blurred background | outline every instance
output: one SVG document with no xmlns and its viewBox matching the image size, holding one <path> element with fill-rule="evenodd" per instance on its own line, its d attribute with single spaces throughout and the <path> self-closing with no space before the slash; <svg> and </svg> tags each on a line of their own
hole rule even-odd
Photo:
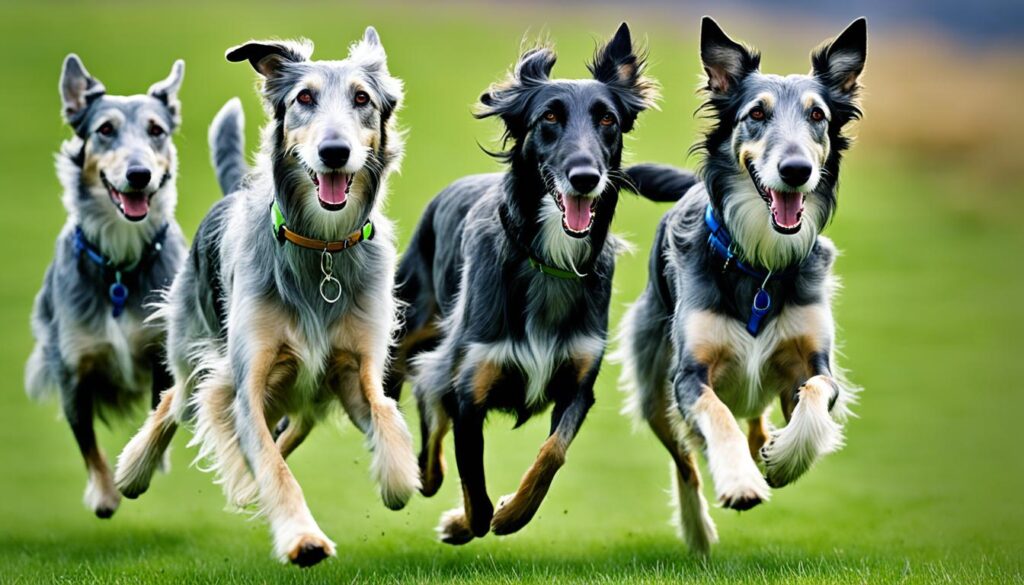
<svg viewBox="0 0 1024 585">
<path fill-rule="evenodd" d="M 1024 565 L 1024 458 L 1017 446 L 1024 406 L 1021 332 L 1024 322 L 1022 134 L 1024 123 L 1018 104 L 1024 88 L 1024 4 L 992 1 L 703 2 L 417 3 L 257 2 L 0 3 L 0 51 L 5 56 L 0 91 L 0 184 L 4 190 L 0 227 L 5 241 L 0 283 L 0 541 L 0 582 L 107 581 L 446 581 L 957 582 L 1020 582 Z M 858 139 L 843 166 L 838 217 L 826 232 L 844 252 L 836 267 L 845 285 L 835 311 L 843 347 L 842 363 L 865 392 L 847 431 L 847 447 L 764 505 L 744 514 L 713 509 L 722 542 L 707 563 L 689 557 L 669 523 L 669 457 L 645 428 L 635 432 L 619 412 L 618 367 L 607 363 L 598 382 L 597 402 L 538 516 L 519 536 L 482 539 L 458 550 L 434 542 L 436 518 L 459 500 L 457 476 L 451 472 L 441 492 L 430 501 L 417 497 L 401 513 L 384 510 L 369 479 L 362 437 L 347 421 L 319 427 L 290 462 L 324 531 L 338 543 L 339 559 L 303 573 L 273 563 L 265 525 L 223 511 L 224 500 L 211 477 L 190 466 L 189 433 L 175 437 L 172 474 L 158 477 L 143 499 L 125 502 L 111 521 L 97 521 L 80 503 L 86 475 L 70 432 L 54 404 L 31 404 L 23 392 L 22 371 L 31 347 L 28 314 L 65 216 L 53 167 L 54 152 L 71 131 L 61 122 L 57 85 L 62 58 L 73 50 L 113 94 L 139 93 L 166 75 L 176 57 L 188 62 L 181 98 L 185 123 L 175 138 L 180 158 L 178 221 L 189 235 L 219 194 L 208 160 L 206 126 L 226 99 L 242 97 L 251 149 L 264 118 L 250 67 L 224 61 L 224 49 L 250 38 L 306 36 L 316 42 L 315 58 L 340 58 L 369 23 L 380 31 L 393 74 L 405 80 L 407 95 L 399 120 L 409 130 L 403 171 L 392 179 L 388 205 L 404 247 L 428 198 L 458 176 L 500 168 L 476 146 L 494 147 L 501 128 L 470 116 L 477 95 L 510 68 L 524 43 L 545 35 L 557 44 L 559 77 L 581 77 L 593 48 L 625 20 L 650 49 L 650 73 L 663 83 L 661 110 L 644 113 L 627 143 L 627 159 L 695 167 L 700 161 L 685 154 L 699 134 L 697 24 L 702 13 L 712 14 L 732 36 L 763 49 L 763 71 L 779 73 L 807 72 L 809 50 L 862 14 L 869 18 L 869 54 L 863 82 L 865 119 L 855 129 Z M 655 224 L 667 207 L 626 195 L 620 202 L 614 228 L 637 246 L 637 253 L 619 260 L 612 325 L 646 282 L 646 258 Z M 537 419 L 513 434 L 511 420 L 495 417 L 489 427 L 486 458 L 491 495 L 512 492 L 546 434 L 547 420 Z M 99 432 L 108 457 L 114 457 L 145 415 L 142 406 L 131 418 Z M 407 390 L 403 408 L 416 425 Z"/>
</svg>

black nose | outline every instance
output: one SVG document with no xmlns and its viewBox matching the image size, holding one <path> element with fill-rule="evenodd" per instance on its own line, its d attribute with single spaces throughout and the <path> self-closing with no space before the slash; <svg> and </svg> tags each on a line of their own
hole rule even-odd
<svg viewBox="0 0 1024 585">
<path fill-rule="evenodd" d="M 126 179 L 131 188 L 136 189 L 141 189 L 146 187 L 149 183 L 152 175 L 150 170 L 144 166 L 132 165 L 126 171 Z"/>
<path fill-rule="evenodd" d="M 798 187 L 805 184 L 810 177 L 812 169 L 810 161 L 800 157 L 790 157 L 781 162 L 778 169 L 780 176 L 785 183 L 792 187 Z"/>
<path fill-rule="evenodd" d="M 600 176 L 596 170 L 591 168 L 577 168 L 569 171 L 568 176 L 569 181 L 572 186 L 578 193 L 583 194 L 589 193 L 594 190 L 600 180 Z"/>
<path fill-rule="evenodd" d="M 318 151 L 321 161 L 327 166 L 333 169 L 337 169 L 344 166 L 348 161 L 350 154 L 350 148 L 344 140 L 325 140 L 320 143 Z"/>
</svg>

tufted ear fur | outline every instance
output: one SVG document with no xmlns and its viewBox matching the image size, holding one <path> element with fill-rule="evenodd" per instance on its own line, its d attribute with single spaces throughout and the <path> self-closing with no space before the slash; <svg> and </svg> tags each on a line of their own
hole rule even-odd
<svg viewBox="0 0 1024 585">
<path fill-rule="evenodd" d="M 73 53 L 66 56 L 64 61 L 59 85 L 62 102 L 62 115 L 68 123 L 74 126 L 91 103 L 105 94 L 106 90 L 103 84 L 88 73 L 79 57 Z"/>
<path fill-rule="evenodd" d="M 167 78 L 152 85 L 148 90 L 148 95 L 157 99 L 164 103 L 170 112 L 175 125 L 180 125 L 181 118 L 180 117 L 181 106 L 178 95 L 183 79 L 185 66 L 184 61 L 179 59 L 174 62 L 170 73 Z"/>
<path fill-rule="evenodd" d="M 707 88 L 713 97 L 726 97 L 744 77 L 758 70 L 761 58 L 758 52 L 733 41 L 711 17 L 704 16 L 701 23 L 700 44 L 701 59 L 707 76 Z"/>
<path fill-rule="evenodd" d="M 491 86 L 487 91 L 480 96 L 480 106 L 476 113 L 476 118 L 485 118 L 493 116 L 500 116 L 505 123 L 508 137 L 517 139 L 523 136 L 527 127 L 526 112 L 529 99 L 537 89 L 550 79 L 550 74 L 557 58 L 553 49 L 549 47 L 538 47 L 526 51 L 520 58 L 510 75 L 504 80 Z"/>
<path fill-rule="evenodd" d="M 604 45 L 598 48 L 588 68 L 594 79 L 608 85 L 623 106 L 625 117 L 621 122 L 623 133 L 631 130 L 638 114 L 642 111 L 654 106 L 658 95 L 657 84 L 651 79 L 644 75 L 645 57 L 643 51 L 637 51 L 632 43 L 630 31 L 626 23 L 622 23 L 611 40 Z"/>
</svg>

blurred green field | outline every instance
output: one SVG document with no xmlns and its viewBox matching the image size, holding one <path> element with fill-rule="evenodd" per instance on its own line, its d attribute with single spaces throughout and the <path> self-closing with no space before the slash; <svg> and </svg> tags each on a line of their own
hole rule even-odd
<svg viewBox="0 0 1024 585">
<path fill-rule="evenodd" d="M 51 160 L 67 132 L 59 119 L 58 74 L 63 55 L 74 50 L 112 93 L 137 93 L 165 76 L 174 58 L 185 58 L 184 125 L 176 140 L 180 156 L 178 220 L 190 234 L 219 193 L 207 160 L 206 125 L 227 98 L 242 96 L 252 146 L 262 119 L 250 67 L 224 62 L 223 49 L 249 38 L 306 36 L 316 41 L 319 58 L 338 58 L 368 23 L 379 28 L 393 72 L 406 81 L 407 97 L 400 119 L 409 132 L 403 172 L 392 180 L 388 211 L 398 222 L 403 246 L 428 198 L 456 176 L 498 168 L 475 144 L 492 145 L 500 128 L 469 116 L 475 97 L 511 65 L 525 32 L 550 34 L 559 48 L 558 76 L 581 76 L 593 45 L 627 16 L 636 35 L 649 37 L 653 73 L 663 84 L 662 110 L 644 114 L 627 145 L 630 161 L 656 160 L 693 166 L 684 151 L 696 136 L 697 18 L 601 9 L 480 8 L 388 5 L 345 9 L 342 5 L 113 3 L 99 7 L 42 3 L 0 6 L 0 52 L 6 56 L 0 91 L 0 182 L 3 186 L 4 267 L 0 272 L 0 437 L 0 583 L 57 582 L 572 582 L 830 583 L 1021 582 L 1024 578 L 1024 461 L 1014 442 L 1024 410 L 1024 365 L 1017 336 L 1024 325 L 1024 280 L 1017 255 L 1024 247 L 1024 188 L 1019 177 L 977 179 L 975 169 L 957 160 L 879 140 L 886 119 L 872 120 L 873 103 L 894 105 L 885 80 L 912 86 L 917 72 L 874 43 L 867 63 L 867 121 L 843 169 L 839 217 L 827 232 L 845 252 L 836 266 L 845 284 L 836 312 L 845 346 L 843 363 L 866 392 L 848 429 L 848 446 L 793 486 L 775 492 L 770 503 L 743 514 L 714 509 L 722 542 L 706 562 L 690 558 L 669 524 L 669 458 L 648 431 L 636 432 L 619 413 L 618 368 L 607 364 L 598 382 L 598 401 L 538 517 L 519 535 L 453 548 L 434 541 L 433 526 L 460 495 L 453 475 L 434 499 L 415 498 L 401 513 L 385 510 L 368 478 L 368 457 L 359 434 L 350 424 L 320 426 L 290 461 L 320 526 L 338 543 L 338 557 L 306 572 L 274 563 L 265 525 L 223 510 L 224 500 L 209 476 L 189 466 L 188 433 L 180 433 L 173 446 L 174 469 L 138 501 L 126 501 L 111 521 L 98 521 L 80 504 L 86 474 L 70 433 L 54 405 L 30 404 L 22 389 L 22 369 L 31 347 L 27 316 L 64 216 Z M 487 468 L 492 495 L 511 492 L 542 441 L 548 422 L 537 419 L 513 434 L 510 420 L 495 418 L 488 430 Z M 665 207 L 626 196 L 614 226 L 638 246 L 618 267 L 612 323 L 644 286 L 650 233 Z M 846 20 L 785 37 L 722 17 L 727 29 L 765 49 L 766 70 L 805 71 L 811 43 L 838 32 Z M 107 454 L 113 458 L 144 416 L 141 408 L 132 419 L 100 434 Z M 901 74 L 872 77 L 873 67 Z"/>
</svg>

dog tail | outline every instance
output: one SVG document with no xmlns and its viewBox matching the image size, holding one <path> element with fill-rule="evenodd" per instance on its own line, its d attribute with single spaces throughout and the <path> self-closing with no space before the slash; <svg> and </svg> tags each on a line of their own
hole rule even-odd
<svg viewBox="0 0 1024 585">
<path fill-rule="evenodd" d="M 699 182 L 699 178 L 694 172 L 662 164 L 645 163 L 627 167 L 624 172 L 628 180 L 624 188 L 653 201 L 660 202 L 674 202 L 680 200 L 688 190 Z"/>
<path fill-rule="evenodd" d="M 224 195 L 228 195 L 238 190 L 249 169 L 245 159 L 244 114 L 240 100 L 236 97 L 228 101 L 218 112 L 210 126 L 208 137 L 212 161 L 218 182 Z"/>
</svg>

